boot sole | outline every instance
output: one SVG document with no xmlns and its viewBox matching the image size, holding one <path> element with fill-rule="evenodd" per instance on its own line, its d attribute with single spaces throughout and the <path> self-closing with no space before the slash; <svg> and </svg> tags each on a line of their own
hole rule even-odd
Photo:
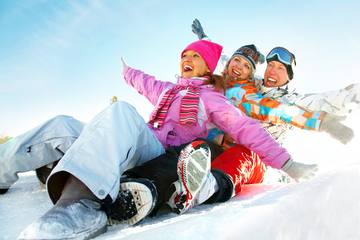
<svg viewBox="0 0 360 240">
<path fill-rule="evenodd" d="M 123 221 L 121 221 L 130 225 L 133 225 L 139 222 L 147 216 L 153 209 L 155 205 L 156 195 L 154 197 L 154 194 L 149 187 L 142 183 L 134 182 L 123 182 L 125 183 L 121 183 L 120 188 L 121 191 L 129 190 L 131 193 L 135 202 L 135 203 L 137 210 L 137 214 L 131 218 L 128 219 Z"/>
<path fill-rule="evenodd" d="M 201 188 L 206 181 L 206 177 L 210 170 L 211 166 L 211 155 L 209 147 L 202 141 L 196 141 L 183 149 L 180 155 L 177 167 L 177 172 L 181 185 L 181 190 L 186 196 L 185 208 L 180 212 L 182 212 L 188 209 L 188 203 L 194 198 Z"/>
</svg>

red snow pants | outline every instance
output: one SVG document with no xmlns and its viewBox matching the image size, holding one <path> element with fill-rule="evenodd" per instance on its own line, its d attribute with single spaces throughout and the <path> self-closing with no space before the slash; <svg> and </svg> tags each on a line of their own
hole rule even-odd
<svg viewBox="0 0 360 240">
<path fill-rule="evenodd" d="M 211 164 L 213 169 L 217 169 L 222 171 L 229 176 L 232 180 L 234 184 L 235 188 L 235 194 L 241 193 L 241 188 L 243 184 L 248 184 L 261 183 L 264 178 L 264 174 L 266 170 L 265 164 L 263 163 L 258 155 L 245 147 L 240 145 L 235 145 L 225 151 L 214 159 Z"/>
</svg>

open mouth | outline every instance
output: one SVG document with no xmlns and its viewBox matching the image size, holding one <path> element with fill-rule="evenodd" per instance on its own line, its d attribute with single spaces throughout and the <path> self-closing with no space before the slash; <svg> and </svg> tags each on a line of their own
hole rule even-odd
<svg viewBox="0 0 360 240">
<path fill-rule="evenodd" d="M 232 70 L 231 68 L 231 73 L 232 77 L 236 78 L 240 77 L 241 73 L 241 72 L 233 68 Z"/>
<path fill-rule="evenodd" d="M 232 72 L 235 77 L 239 77 L 241 74 L 242 73 L 235 69 L 232 69 Z"/>
<path fill-rule="evenodd" d="M 270 87 L 278 86 L 277 85 L 277 80 L 273 78 L 269 77 L 265 79 L 265 86 Z"/>
<path fill-rule="evenodd" d="M 193 67 L 189 65 L 187 65 L 187 64 L 183 66 L 183 68 L 184 72 L 188 72 L 193 70 Z"/>
<path fill-rule="evenodd" d="M 278 81 L 272 78 L 268 78 L 268 82 L 275 83 Z"/>
</svg>

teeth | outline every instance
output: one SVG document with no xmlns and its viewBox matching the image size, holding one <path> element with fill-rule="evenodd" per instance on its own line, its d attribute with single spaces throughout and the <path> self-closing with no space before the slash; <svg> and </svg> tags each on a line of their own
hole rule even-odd
<svg viewBox="0 0 360 240">
<path fill-rule="evenodd" d="M 268 78 L 268 81 L 274 82 L 278 82 L 276 80 L 272 78 Z"/>
<path fill-rule="evenodd" d="M 184 70 L 187 71 L 191 71 L 194 69 L 192 67 L 188 65 L 184 65 Z"/>
<path fill-rule="evenodd" d="M 236 71 L 238 70 L 233 69 L 233 73 L 237 74 L 235 75 L 240 75 L 240 72 Z"/>
</svg>

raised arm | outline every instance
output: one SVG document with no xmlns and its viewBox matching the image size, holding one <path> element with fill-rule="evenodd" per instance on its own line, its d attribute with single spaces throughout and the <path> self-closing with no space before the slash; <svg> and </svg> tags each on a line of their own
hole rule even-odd
<svg viewBox="0 0 360 240">
<path fill-rule="evenodd" d="M 172 87 L 174 84 L 170 82 L 165 82 L 157 80 L 156 80 L 154 76 L 148 75 L 143 72 L 139 70 L 134 69 L 124 64 L 123 69 L 123 75 L 126 82 L 128 84 L 134 88 L 141 94 L 147 98 L 154 106 L 157 102 L 161 93 L 165 90 Z"/>
<path fill-rule="evenodd" d="M 238 108 L 248 116 L 263 121 L 270 122 L 274 124 L 279 124 L 288 123 L 301 129 L 314 130 L 319 131 L 321 122 L 325 114 L 324 112 L 314 112 L 308 111 L 298 106 L 294 105 L 285 104 L 274 99 L 265 97 L 257 91 L 256 86 L 250 84 L 243 87 L 237 86 L 227 89 L 226 93 L 226 97 L 232 102 L 234 106 Z"/>
<path fill-rule="evenodd" d="M 352 110 L 360 107 L 360 84 L 353 84 L 341 89 L 320 93 L 314 93 L 302 95 L 298 95 L 294 101 L 295 104 L 310 110 L 313 111 L 325 111 L 332 114 L 344 116 L 348 115 Z"/>
<path fill-rule="evenodd" d="M 196 36 L 197 34 L 197 36 L 199 40 L 206 38 L 209 40 L 210 40 L 207 35 L 206 35 L 200 22 L 198 19 L 195 19 L 192 24 L 191 27 L 192 25 L 192 31 Z"/>
<path fill-rule="evenodd" d="M 236 107 L 242 111 L 248 116 L 262 121 L 266 121 L 275 124 L 280 124 L 287 123 L 302 129 L 312 130 L 325 132 L 337 140 L 344 144 L 348 143 L 354 136 L 353 130 L 340 122 L 344 119 L 322 111 L 309 111 L 302 107 L 292 104 L 283 103 L 274 99 L 265 97 L 257 92 L 256 86 L 250 83 L 245 86 L 237 86 L 227 89 L 226 96 L 233 104 Z"/>
<path fill-rule="evenodd" d="M 299 180 L 308 178 L 314 175 L 317 170 L 317 164 L 305 164 L 293 161 L 293 160 L 287 151 L 276 142 L 262 127 L 259 122 L 246 116 L 237 109 L 232 106 L 230 102 L 226 102 L 220 97 L 213 101 L 209 101 L 207 109 L 211 112 L 211 119 L 218 127 L 229 134 L 237 143 L 245 146 L 259 155 L 265 164 L 274 168 L 281 169 L 287 173 L 293 178 L 298 181 Z"/>
<path fill-rule="evenodd" d="M 211 39 L 206 35 L 202 26 L 199 20 L 197 19 L 195 19 L 192 24 L 191 26 L 192 28 L 192 32 L 197 36 L 199 40 L 204 39 L 211 41 Z M 223 53 L 222 52 L 218 66 L 219 64 L 223 67 L 220 69 L 224 69 L 225 66 L 229 59 L 229 57 Z"/>
</svg>

